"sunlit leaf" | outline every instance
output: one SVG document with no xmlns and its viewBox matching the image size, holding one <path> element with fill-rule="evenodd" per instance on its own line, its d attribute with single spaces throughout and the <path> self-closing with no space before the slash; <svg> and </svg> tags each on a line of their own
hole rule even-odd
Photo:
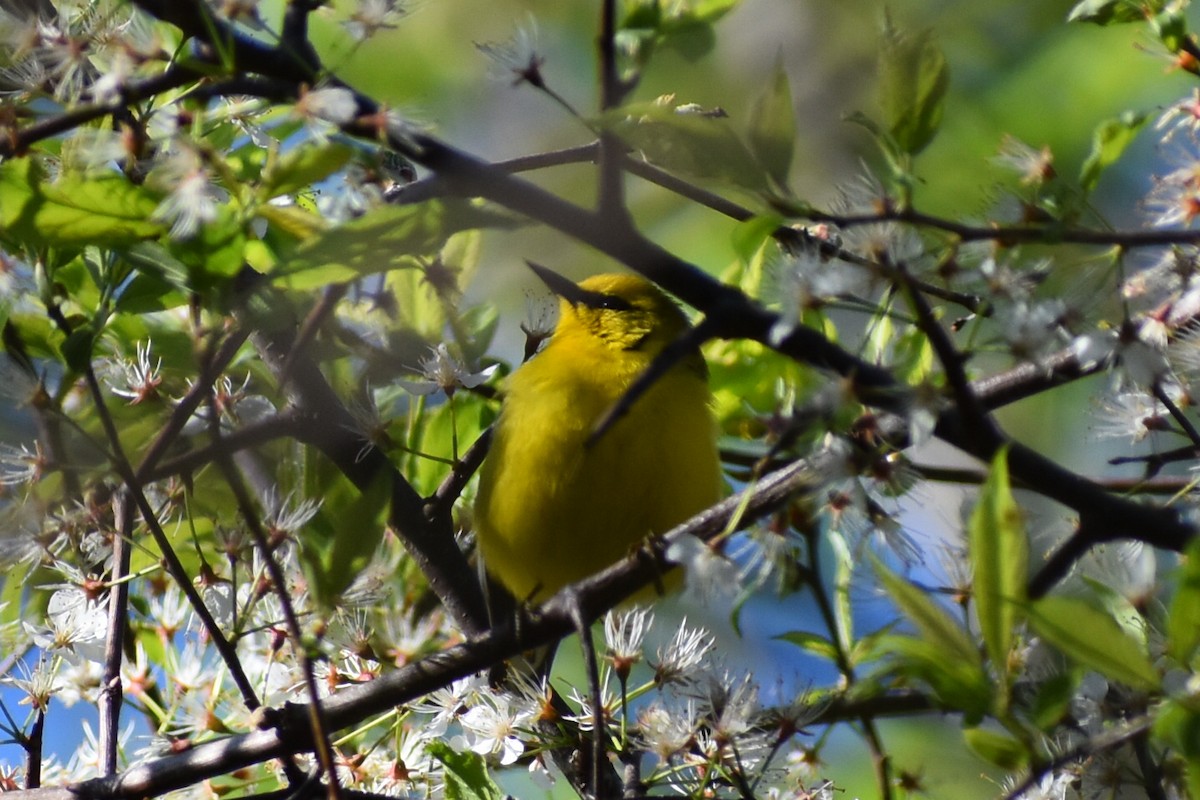
<svg viewBox="0 0 1200 800">
<path fill-rule="evenodd" d="M 159 201 L 151 192 L 130 182 L 125 176 L 118 173 L 106 173 L 87 178 L 76 175 L 64 175 L 51 183 L 45 171 L 33 157 L 11 159 L 0 164 L 0 238 L 31 246 L 120 246 L 160 235 L 166 228 L 150 218 Z"/>
<path fill-rule="evenodd" d="M 1067 657 L 1112 679 L 1140 689 L 1149 690 L 1158 689 L 1160 678 L 1141 644 L 1124 631 L 1112 617 L 1079 599 L 1055 596 L 1042 599 L 1029 606 L 1028 617 L 1038 634 L 1063 652 Z"/>
<path fill-rule="evenodd" d="M 1167 620 L 1167 650 L 1181 664 L 1188 664 L 1200 643 L 1200 540 L 1195 540 L 1189 546 L 1186 558 L 1182 559 L 1177 571 L 1175 594 L 1170 604 Z"/>
<path fill-rule="evenodd" d="M 794 151 L 796 136 L 795 114 L 793 109 L 791 88 L 783 64 L 779 60 L 771 79 L 756 99 L 750 114 L 747 136 L 751 150 L 758 161 L 779 187 L 786 187 Z"/>
<path fill-rule="evenodd" d="M 774 637 L 791 643 L 808 652 L 833 662 L 837 661 L 837 653 L 836 646 L 824 636 L 813 632 L 803 631 L 791 631 Z"/>
<path fill-rule="evenodd" d="M 783 222 L 783 218 L 774 214 L 755 216 L 735 226 L 732 236 L 732 243 L 735 251 L 745 264 L 750 263 Z M 748 290 L 753 294 L 753 288 Z"/>
<path fill-rule="evenodd" d="M 1014 770 L 1024 767 L 1030 755 L 1027 749 L 1021 742 L 1006 734 L 996 731 L 978 727 L 970 727 L 963 730 L 964 740 L 970 749 L 989 763 L 1006 770 Z"/>
<path fill-rule="evenodd" d="M 175 259 L 187 266 L 189 274 L 189 284 L 196 289 L 206 289 L 221 285 L 237 274 L 245 266 L 244 251 L 247 238 L 244 223 L 230 206 L 220 206 L 216 218 L 203 225 L 195 236 L 185 240 L 172 240 L 167 247 Z"/>
<path fill-rule="evenodd" d="M 904 614 L 916 627 L 924 639 L 932 644 L 943 653 L 943 657 L 966 663 L 978 664 L 980 660 L 979 652 L 963 627 L 958 623 L 924 591 L 894 573 L 877 558 L 872 556 L 871 562 L 877 576 L 890 596 Z"/>
<path fill-rule="evenodd" d="M 293 148 L 283 155 L 264 176 L 264 181 L 258 192 L 262 199 L 266 200 L 283 195 L 288 195 L 306 188 L 339 170 L 350 160 L 355 151 L 348 144 L 334 141 L 328 141 L 322 144 L 309 143 L 303 146 Z"/>
<path fill-rule="evenodd" d="M 1028 543 L 1021 513 L 1012 495 L 1008 472 L 1007 449 L 1001 449 L 993 460 L 987 480 L 981 489 L 979 498 L 970 518 L 968 529 L 976 615 L 989 657 L 997 673 L 1006 674 L 1014 634 L 1025 598 L 1028 567 Z"/>
<path fill-rule="evenodd" d="M 311 289 L 332 283 L 345 282 L 370 274 L 413 265 L 413 256 L 435 254 L 452 234 L 474 228 L 513 228 L 519 223 L 510 215 L 465 202 L 436 200 L 407 206 L 386 206 L 374 209 L 361 217 L 314 236 L 301 244 L 292 256 L 273 273 L 277 284 L 293 289 Z"/>
<path fill-rule="evenodd" d="M 426 748 L 429 754 L 443 765 L 442 775 L 445 781 L 444 793 L 447 800 L 502 800 L 506 795 L 489 775 L 486 763 L 482 756 L 470 751 L 458 752 L 445 741 L 435 739 L 428 742 Z"/>
<path fill-rule="evenodd" d="M 725 118 L 687 109 L 678 109 L 654 103 L 647 103 L 615 110 L 600 120 L 602 126 L 620 137 L 632 148 L 641 152 L 648 161 L 669 171 L 701 178 L 718 180 L 756 191 L 768 189 L 766 174 Z"/>
<path fill-rule="evenodd" d="M 1117 161 L 1148 119 L 1146 113 L 1127 111 L 1118 116 L 1104 121 L 1093 131 L 1091 151 L 1083 163 L 1080 174 L 1080 184 L 1085 193 L 1095 189 L 1100 177 L 1107 168 Z"/>
<path fill-rule="evenodd" d="M 880 638 L 877 649 L 886 654 L 890 672 L 926 683 L 945 706 L 962 711 L 969 722 L 977 722 L 991 709 L 991 687 L 978 659 L 967 661 L 950 657 L 945 650 L 933 641 L 909 636 L 889 635 Z"/>
<path fill-rule="evenodd" d="M 1070 11 L 1067 18 L 1069 22 L 1089 22 L 1104 26 L 1116 23 L 1144 22 L 1149 14 L 1153 14 L 1163 7 L 1165 0 L 1081 0 Z"/>
<path fill-rule="evenodd" d="M 888 21 L 883 32 L 879 60 L 880 89 L 886 127 L 891 137 L 905 153 L 915 155 L 925 148 L 933 138 L 941 122 L 945 96 L 949 85 L 949 74 L 947 62 L 931 31 L 909 34 L 901 33 Z"/>
</svg>

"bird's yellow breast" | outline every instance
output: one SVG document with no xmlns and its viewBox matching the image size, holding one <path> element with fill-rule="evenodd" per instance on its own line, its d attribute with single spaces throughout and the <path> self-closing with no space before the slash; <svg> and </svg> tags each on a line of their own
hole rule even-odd
<svg viewBox="0 0 1200 800">
<path fill-rule="evenodd" d="M 616 346 L 578 326 L 562 322 L 545 349 L 512 375 L 490 453 L 482 468 L 475 515 L 478 541 L 487 569 L 519 599 L 536 601 L 621 559 L 651 533 L 662 533 L 718 500 L 722 483 L 704 372 L 687 363 L 675 366 L 635 403 L 630 412 L 590 446 L 585 443 L 598 420 L 625 392 L 665 342 L 638 338 L 636 347 Z"/>
</svg>

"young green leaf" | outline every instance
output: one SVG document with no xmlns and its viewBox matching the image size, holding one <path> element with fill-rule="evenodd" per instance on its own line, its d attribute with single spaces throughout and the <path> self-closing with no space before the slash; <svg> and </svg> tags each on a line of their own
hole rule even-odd
<svg viewBox="0 0 1200 800">
<path fill-rule="evenodd" d="M 322 144 L 310 144 L 294 148 L 283 155 L 264 177 L 264 181 L 258 192 L 261 199 L 268 200 L 283 195 L 288 195 L 307 188 L 338 170 L 348 162 L 354 152 L 353 148 L 341 142 L 328 141 Z"/>
<path fill-rule="evenodd" d="M 1148 12 L 1155 13 L 1164 6 L 1164 0 L 1081 0 L 1072 9 L 1068 15 L 1068 22 L 1088 22 L 1104 26 L 1118 23 L 1141 22 L 1146 20 Z"/>
<path fill-rule="evenodd" d="M 898 31 L 888 19 L 883 32 L 879 60 L 880 87 L 885 123 L 892 138 L 902 150 L 910 155 L 916 155 L 930 143 L 940 125 L 949 78 L 948 63 L 929 30 L 911 36 Z"/>
<path fill-rule="evenodd" d="M 927 593 L 891 571 L 881 560 L 872 555 L 871 562 L 877 575 L 888 593 L 900 609 L 918 629 L 924 639 L 935 646 L 945 658 L 968 664 L 980 664 L 980 655 L 966 631 L 940 606 L 931 599 Z"/>
<path fill-rule="evenodd" d="M 1195 540 L 1189 546 L 1186 558 L 1182 560 L 1178 569 L 1175 594 L 1170 605 L 1170 612 L 1167 617 L 1167 651 L 1181 664 L 1189 664 L 1200 642 L 1200 540 Z"/>
<path fill-rule="evenodd" d="M 427 751 L 443 765 L 443 774 L 445 781 L 445 796 L 447 800 L 501 800 L 505 795 L 489 774 L 483 757 L 473 752 L 457 752 L 442 740 L 433 740 L 426 745 Z"/>
<path fill-rule="evenodd" d="M 668 107 L 655 103 L 623 107 L 603 116 L 599 121 L 602 127 L 618 136 L 632 148 L 639 151 L 651 162 L 671 172 L 721 181 L 758 192 L 769 188 L 765 171 L 724 118 L 698 110 Z"/>
<path fill-rule="evenodd" d="M 976 614 L 989 658 L 998 674 L 1006 674 L 1014 633 L 1025 598 L 1028 563 L 1028 544 L 1021 513 L 1012 495 L 1007 464 L 1007 449 L 1001 449 L 993 460 L 988 478 L 983 486 L 969 522 L 968 532 Z"/>
<path fill-rule="evenodd" d="M 1091 151 L 1081 167 L 1080 184 L 1085 194 L 1093 191 L 1103 171 L 1117 161 L 1148 119 L 1147 115 L 1141 112 L 1125 111 L 1119 116 L 1104 121 L 1093 131 Z"/>
<path fill-rule="evenodd" d="M 992 704 L 992 688 L 979 660 L 968 661 L 955 658 L 933 641 L 906 636 L 888 635 L 880 638 L 877 646 L 886 656 L 890 671 L 899 676 L 920 681 L 930 686 L 942 706 L 961 711 L 969 723 L 976 723 L 988 713 Z"/>
<path fill-rule="evenodd" d="M 1160 676 L 1151 663 L 1142 644 L 1125 632 L 1111 616 L 1078 599 L 1054 596 L 1042 599 L 1028 607 L 1028 619 L 1040 636 L 1063 652 L 1067 657 L 1112 679 L 1142 690 L 1156 690 L 1160 684 Z"/>
<path fill-rule="evenodd" d="M 761 166 L 779 187 L 786 187 L 794 150 L 796 135 L 795 117 L 790 86 L 782 61 L 778 61 L 772 78 L 755 102 L 751 110 L 748 131 L 748 138 L 751 150 Z"/>
<path fill-rule="evenodd" d="M 964 740 L 970 749 L 989 763 L 1006 770 L 1016 770 L 1024 767 L 1029 759 L 1030 754 L 1025 746 L 1019 741 L 1004 733 L 979 727 L 967 727 L 963 732 Z"/>
<path fill-rule="evenodd" d="M 407 206 L 386 206 L 374 209 L 361 217 L 314 236 L 303 242 L 275 274 L 277 284 L 296 290 L 311 289 L 401 267 L 412 266 L 414 256 L 435 254 L 453 233 L 483 227 L 510 229 L 518 224 L 512 216 L 465 202 L 435 200 Z"/>
<path fill-rule="evenodd" d="M 87 245 L 116 247 L 160 235 L 166 227 L 150 218 L 158 204 L 156 197 L 149 191 L 130 182 L 125 176 L 115 173 L 89 177 L 68 174 L 51 183 L 46 172 L 34 158 L 26 157 L 12 159 L 0 164 L 0 238 L 33 246 L 81 247 Z"/>
<path fill-rule="evenodd" d="M 836 661 L 837 653 L 835 645 L 826 638 L 817 633 L 805 631 L 792 631 L 776 636 L 775 638 L 792 643 L 804 650 L 832 662 Z"/>
</svg>

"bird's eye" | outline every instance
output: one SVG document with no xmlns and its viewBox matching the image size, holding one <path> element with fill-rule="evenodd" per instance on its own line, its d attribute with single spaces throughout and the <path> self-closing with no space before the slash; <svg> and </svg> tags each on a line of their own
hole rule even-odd
<svg viewBox="0 0 1200 800">
<path fill-rule="evenodd" d="M 634 306 L 623 298 L 610 295 L 603 295 L 595 308 L 618 311 L 628 311 L 633 310 Z"/>
</svg>

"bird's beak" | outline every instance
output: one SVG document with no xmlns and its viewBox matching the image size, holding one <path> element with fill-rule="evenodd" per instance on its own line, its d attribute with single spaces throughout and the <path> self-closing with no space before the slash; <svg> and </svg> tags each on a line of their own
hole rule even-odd
<svg viewBox="0 0 1200 800">
<path fill-rule="evenodd" d="M 527 265 L 554 294 L 573 304 L 586 302 L 585 296 L 589 293 L 581 289 L 578 285 L 554 271 L 530 261 L 526 261 Z"/>
<path fill-rule="evenodd" d="M 527 265 L 533 270 L 552 292 L 574 306 L 584 306 L 590 309 L 616 311 L 632 311 L 636 307 L 623 297 L 585 289 L 549 269 L 528 261 Z"/>
</svg>

